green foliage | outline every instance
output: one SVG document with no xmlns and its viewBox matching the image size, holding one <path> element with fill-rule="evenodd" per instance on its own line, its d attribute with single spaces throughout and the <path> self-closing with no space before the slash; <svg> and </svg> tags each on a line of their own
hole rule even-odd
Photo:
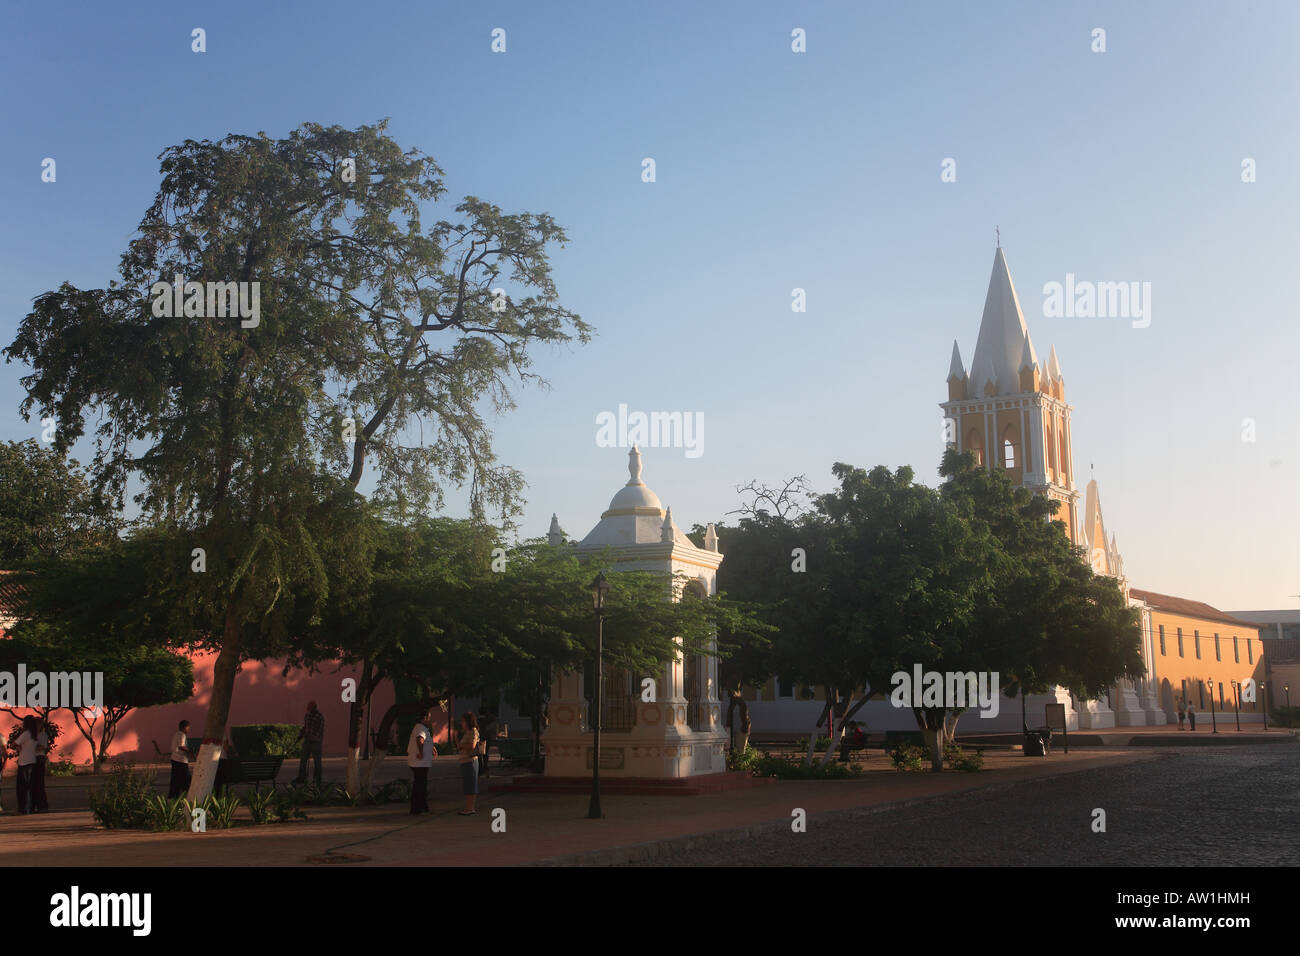
<svg viewBox="0 0 1300 956">
<path fill-rule="evenodd" d="M 902 771 L 921 771 L 924 766 L 924 761 L 928 759 L 928 753 L 925 748 L 911 745 L 901 745 L 888 752 L 895 769 Z"/>
<path fill-rule="evenodd" d="M 830 737 L 826 735 L 821 735 L 816 738 L 814 750 L 819 753 L 824 751 L 826 747 L 830 744 Z M 795 749 L 802 752 L 806 752 L 809 738 L 806 735 L 796 740 Z"/>
<path fill-rule="evenodd" d="M 388 782 L 378 789 L 377 793 L 376 802 L 380 803 L 399 802 L 409 802 L 412 784 L 408 778 L 398 778 Z"/>
<path fill-rule="evenodd" d="M 301 728 L 293 724 L 267 724 L 236 725 L 231 727 L 229 733 L 231 742 L 241 758 L 257 758 L 279 756 L 296 756 L 302 751 L 298 736 Z"/>
<path fill-rule="evenodd" d="M 758 772 L 760 761 L 764 755 L 748 744 L 743 751 L 733 750 L 729 751 L 727 757 L 727 767 L 729 771 L 741 771 Z"/>
<path fill-rule="evenodd" d="M 47 761 L 46 770 L 46 775 L 62 777 L 67 776 L 74 776 L 77 772 L 77 766 L 70 760 Z"/>
<path fill-rule="evenodd" d="M 444 741 L 435 741 L 434 746 L 436 754 L 440 756 L 448 756 L 457 754 L 458 749 L 455 743 L 449 740 Z M 406 753 L 403 748 L 402 753 Z"/>
<path fill-rule="evenodd" d="M 203 802 L 202 806 L 205 811 L 205 828 L 210 829 L 225 829 L 233 826 L 234 816 L 241 804 L 238 797 L 233 793 L 229 792 L 223 795 L 210 794 Z"/>
<path fill-rule="evenodd" d="M 951 769 L 966 772 L 975 772 L 983 768 L 983 751 L 980 747 L 968 752 L 958 745 L 949 744 L 943 747 L 943 760 Z"/>
<path fill-rule="evenodd" d="M 190 817 L 189 813 L 190 805 L 184 796 L 170 798 L 160 794 L 152 794 L 145 799 L 145 816 L 142 823 L 150 829 L 157 831 L 169 831 L 189 828 Z"/>
<path fill-rule="evenodd" d="M 259 825 L 269 824 L 277 819 L 277 798 L 275 789 L 270 789 L 265 791 L 255 790 L 247 794 L 245 799 L 253 823 Z"/>
<path fill-rule="evenodd" d="M 1275 725 L 1289 728 L 1300 727 L 1300 706 L 1287 707 L 1284 705 L 1273 707 L 1271 714 L 1271 719 Z"/>
<path fill-rule="evenodd" d="M 809 780 L 836 779 L 848 779 L 862 774 L 861 768 L 834 760 L 823 763 L 816 761 L 806 765 L 801 757 L 792 758 L 764 753 L 755 763 L 753 768 L 756 775 L 764 777 L 774 776 L 780 779 Z"/>
<path fill-rule="evenodd" d="M 134 771 L 129 765 L 116 765 L 100 786 L 92 789 L 89 795 L 90 810 L 97 823 L 109 829 L 130 829 L 145 826 L 149 818 L 149 799 L 153 794 L 154 774 Z"/>
<path fill-rule="evenodd" d="M 19 442 L 0 442 L 0 568 L 11 569 L 28 562 L 66 556 L 103 546 L 112 540 L 117 523 L 113 509 L 92 492 L 83 471 L 75 460 L 68 460 L 55 450 L 44 448 L 32 438 Z"/>
</svg>

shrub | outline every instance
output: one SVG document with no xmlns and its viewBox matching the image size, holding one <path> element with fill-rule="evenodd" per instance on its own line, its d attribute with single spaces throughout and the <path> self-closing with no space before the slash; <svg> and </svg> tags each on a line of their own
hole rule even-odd
<svg viewBox="0 0 1300 956">
<path fill-rule="evenodd" d="M 203 801 L 202 806 L 205 812 L 205 827 L 209 829 L 223 829 L 232 827 L 234 816 L 240 805 L 240 799 L 233 793 L 228 793 L 222 796 L 210 795 Z M 189 817 L 193 819 L 192 808 Z"/>
<path fill-rule="evenodd" d="M 1289 707 L 1283 706 L 1275 706 L 1271 712 L 1271 718 L 1275 725 L 1283 727 L 1293 728 L 1300 725 L 1300 706 Z"/>
<path fill-rule="evenodd" d="M 169 831 L 185 828 L 188 818 L 188 803 L 184 797 L 169 798 L 160 794 L 152 794 L 145 799 L 145 812 L 144 825 L 155 831 Z"/>
<path fill-rule="evenodd" d="M 113 829 L 139 828 L 145 826 L 149 818 L 148 800 L 153 794 L 152 790 L 154 778 L 152 773 L 136 773 L 128 765 L 116 765 L 108 775 L 102 786 L 92 789 L 89 798 L 91 812 L 97 822 L 106 828 Z"/>
<path fill-rule="evenodd" d="M 449 741 L 437 742 L 434 743 L 435 753 L 442 756 L 454 755 L 458 753 L 458 748 L 452 741 L 448 740 Z M 405 750 L 401 751 L 404 755 Z"/>
<path fill-rule="evenodd" d="M 754 770 L 757 775 L 765 777 L 774 776 L 780 779 L 844 779 L 857 776 L 862 772 L 860 768 L 833 760 L 823 764 L 815 761 L 809 765 L 805 765 L 802 758 L 793 758 L 771 755 L 764 753 L 755 762 Z"/>
<path fill-rule="evenodd" d="M 888 753 L 896 769 L 902 771 L 919 771 L 923 769 L 925 759 L 927 755 L 925 748 L 912 745 L 901 744 Z"/>
<path fill-rule="evenodd" d="M 253 724 L 233 726 L 230 730 L 230 739 L 240 757 L 254 758 L 280 756 L 296 756 L 302 751 L 298 738 L 300 727 L 292 724 Z"/>
<path fill-rule="evenodd" d="M 753 747 L 747 745 L 743 751 L 732 750 L 727 755 L 727 769 L 733 771 L 748 771 L 753 772 L 757 771 L 762 754 Z"/>
<path fill-rule="evenodd" d="M 399 778 L 388 782 L 378 789 L 376 796 L 376 803 L 401 802 L 409 802 L 411 793 L 411 781 L 406 778 Z"/>
<path fill-rule="evenodd" d="M 47 761 L 46 770 L 47 776 L 72 776 L 76 774 L 78 768 L 71 760 Z"/>
<path fill-rule="evenodd" d="M 821 753 L 830 743 L 830 737 L 825 735 L 817 737 L 815 744 L 815 751 Z M 799 751 L 806 752 L 808 745 L 808 736 L 803 736 L 797 741 L 795 747 Z"/>
<path fill-rule="evenodd" d="M 276 808 L 277 800 L 275 790 L 261 791 L 255 790 L 247 795 L 246 800 L 253 824 L 270 824 L 277 816 Z"/>
<path fill-rule="evenodd" d="M 972 752 L 964 751 L 960 746 L 946 745 L 944 749 L 944 761 L 949 764 L 951 769 L 966 772 L 974 772 L 982 769 L 983 759 L 983 749 L 977 748 Z"/>
</svg>

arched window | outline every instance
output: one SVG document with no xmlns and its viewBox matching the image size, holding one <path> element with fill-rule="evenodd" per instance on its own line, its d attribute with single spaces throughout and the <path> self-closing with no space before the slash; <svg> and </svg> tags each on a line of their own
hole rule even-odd
<svg viewBox="0 0 1300 956">
<path fill-rule="evenodd" d="M 1002 463 L 1004 468 L 1009 469 L 1016 468 L 1018 461 L 1018 436 L 1014 427 L 1010 425 L 1003 431 L 1002 452 Z"/>
<path fill-rule="evenodd" d="M 1050 470 L 1055 471 L 1057 466 L 1056 459 L 1056 451 L 1055 430 L 1051 421 L 1049 420 L 1046 426 L 1047 438 L 1048 466 Z"/>
</svg>

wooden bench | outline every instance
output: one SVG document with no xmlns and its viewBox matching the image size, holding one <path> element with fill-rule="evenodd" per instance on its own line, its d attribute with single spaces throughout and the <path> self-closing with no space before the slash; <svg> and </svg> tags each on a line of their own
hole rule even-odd
<svg viewBox="0 0 1300 956">
<path fill-rule="evenodd" d="M 239 783 L 253 783 L 258 791 L 262 782 L 270 782 L 274 788 L 276 777 L 285 758 L 284 756 L 223 759 L 219 762 L 217 785 L 224 786 Z"/>
</svg>

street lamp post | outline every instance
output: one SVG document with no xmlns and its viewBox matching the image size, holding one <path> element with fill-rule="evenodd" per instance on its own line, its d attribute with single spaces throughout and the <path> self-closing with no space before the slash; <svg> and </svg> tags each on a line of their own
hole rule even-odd
<svg viewBox="0 0 1300 956">
<path fill-rule="evenodd" d="M 1214 707 L 1214 681 L 1212 675 L 1208 682 L 1210 705 L 1212 716 L 1212 733 L 1217 734 L 1217 722 Z"/>
<path fill-rule="evenodd" d="M 596 651 L 596 671 L 594 677 L 594 692 L 593 696 L 594 718 L 592 722 L 593 732 L 593 763 L 592 790 L 587 819 L 599 819 L 603 817 L 600 801 L 599 767 L 600 763 L 600 732 L 602 720 L 603 660 L 603 626 L 605 602 L 609 591 L 609 584 L 602 570 L 592 582 L 593 603 L 597 620 L 598 632 Z"/>
<path fill-rule="evenodd" d="M 1284 685 L 1284 690 L 1287 702 L 1287 726 L 1290 727 L 1292 723 L 1292 717 L 1289 693 L 1289 682 Z"/>
<path fill-rule="evenodd" d="M 1234 693 L 1234 713 L 1236 724 L 1236 731 L 1241 732 L 1239 715 L 1240 705 L 1240 684 L 1235 678 L 1231 682 Z"/>
</svg>

